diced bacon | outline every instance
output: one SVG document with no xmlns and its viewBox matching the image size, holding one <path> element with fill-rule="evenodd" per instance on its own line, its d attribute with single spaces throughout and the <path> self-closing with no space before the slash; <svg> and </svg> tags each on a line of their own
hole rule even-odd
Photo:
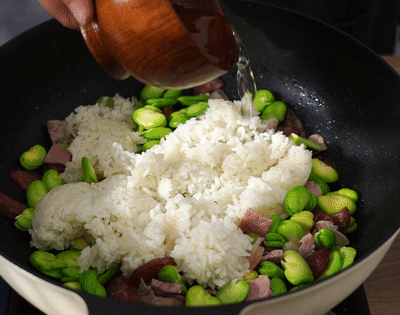
<svg viewBox="0 0 400 315">
<path fill-rule="evenodd" d="M 313 236 L 311 233 L 307 233 L 300 241 L 300 245 L 298 251 L 299 254 L 305 259 L 307 259 L 315 250 L 315 245 Z"/>
<path fill-rule="evenodd" d="M 49 120 L 47 123 L 48 132 L 51 140 L 53 144 L 60 143 L 67 143 L 71 141 L 72 139 L 68 133 L 65 121 L 55 120 Z"/>
<path fill-rule="evenodd" d="M 325 144 L 324 139 L 321 135 L 317 134 L 313 134 L 308 137 L 308 139 L 321 146 L 322 150 L 327 150 L 327 146 Z"/>
<path fill-rule="evenodd" d="M 109 281 L 106 286 L 107 296 L 110 298 L 123 301 L 141 303 L 141 299 L 137 289 L 135 286 L 132 286 L 128 278 L 126 278 L 121 274 L 116 276 Z"/>
<path fill-rule="evenodd" d="M 167 306 L 181 306 L 185 305 L 183 300 L 179 298 L 167 297 L 162 297 L 156 296 L 151 287 L 146 285 L 142 278 L 140 280 L 140 287 L 139 285 L 140 292 L 140 296 L 143 303 L 152 305 Z"/>
<path fill-rule="evenodd" d="M 268 233 L 269 227 L 271 223 L 271 219 L 265 217 L 259 213 L 255 210 L 250 208 L 245 213 L 239 224 L 239 228 L 243 231 L 248 231 L 254 233 L 263 237 Z"/>
<path fill-rule="evenodd" d="M 316 222 L 323 220 L 328 221 L 333 221 L 333 220 L 330 216 L 326 214 L 317 207 L 312 210 L 314 216 L 313 221 Z"/>
<path fill-rule="evenodd" d="M 41 176 L 37 173 L 35 171 L 29 170 L 15 170 L 10 173 L 10 176 L 14 182 L 15 182 L 19 185 L 24 189 L 26 190 L 30 184 L 31 183 L 36 180 L 40 180 Z"/>
<path fill-rule="evenodd" d="M 159 272 L 164 266 L 169 265 L 176 265 L 176 264 L 173 258 L 169 257 L 165 257 L 161 258 L 156 258 L 149 261 L 140 266 L 136 269 L 133 272 L 129 278 L 130 282 L 131 280 L 132 285 L 136 286 L 140 284 L 140 279 L 143 279 L 145 281 L 149 281 L 153 278 L 157 277 L 157 276 Z"/>
<path fill-rule="evenodd" d="M 301 137 L 306 137 L 306 134 L 303 126 L 300 120 L 296 114 L 289 108 L 288 107 L 286 114 L 286 115 L 282 123 L 278 126 L 277 130 L 282 132 L 287 136 L 288 136 L 293 133 L 297 134 Z"/>
<path fill-rule="evenodd" d="M 321 220 L 315 223 L 313 233 L 317 232 L 318 231 L 323 228 L 327 228 L 333 230 L 338 230 L 338 226 L 333 223 L 332 221 L 325 220 Z"/>
<path fill-rule="evenodd" d="M 262 256 L 261 261 L 268 261 L 272 262 L 276 264 L 280 264 L 282 260 L 283 256 L 283 250 L 281 249 L 276 249 L 266 253 Z"/>
<path fill-rule="evenodd" d="M 56 144 L 54 144 L 50 149 L 48 152 L 44 161 L 45 164 L 60 164 L 65 165 L 71 160 L 72 156 L 70 152 L 66 147 Z"/>
<path fill-rule="evenodd" d="M 260 133 L 267 132 L 265 131 L 271 130 L 276 131 L 278 126 L 278 122 L 276 118 L 275 117 L 265 120 L 263 120 L 263 127 L 257 128 L 257 131 Z"/>
<path fill-rule="evenodd" d="M 220 89 L 218 89 L 214 91 L 210 94 L 210 99 L 218 99 L 229 100 L 228 96 Z"/>
<path fill-rule="evenodd" d="M 25 205 L 20 203 L 9 197 L 3 193 L 0 192 L 0 214 L 8 218 L 13 219 L 23 212 L 26 208 L 29 208 Z"/>
<path fill-rule="evenodd" d="M 346 207 L 340 211 L 332 216 L 333 223 L 337 226 L 338 226 L 338 231 L 343 233 L 349 226 L 351 221 L 351 214 L 348 208 Z"/>
<path fill-rule="evenodd" d="M 199 86 L 195 87 L 194 86 L 193 94 L 195 95 L 199 95 L 209 93 L 211 93 L 218 89 L 222 88 L 224 86 L 224 82 L 219 78 L 217 78 L 213 80 Z"/>
<path fill-rule="evenodd" d="M 170 283 L 161 281 L 157 279 L 153 278 L 151 281 L 151 287 L 154 292 L 156 296 L 168 297 L 172 295 L 182 294 L 182 285 L 178 283 Z"/>
<path fill-rule="evenodd" d="M 313 194 L 317 196 L 321 196 L 323 194 L 322 189 L 320 185 L 312 181 L 308 181 L 305 185 L 306 188 Z"/>
<path fill-rule="evenodd" d="M 257 278 L 253 280 L 249 280 L 246 282 L 250 285 L 249 286 L 250 289 L 245 301 L 254 301 L 262 299 L 265 299 L 273 295 L 270 286 L 270 281 L 269 277 L 265 275 L 262 275 Z"/>
<path fill-rule="evenodd" d="M 265 248 L 262 246 L 260 246 L 264 240 L 265 239 L 261 237 L 256 240 L 256 241 L 253 245 L 253 246 L 250 252 L 250 258 L 249 256 L 250 266 L 250 270 L 252 270 L 259 264 L 264 253 Z"/>
</svg>

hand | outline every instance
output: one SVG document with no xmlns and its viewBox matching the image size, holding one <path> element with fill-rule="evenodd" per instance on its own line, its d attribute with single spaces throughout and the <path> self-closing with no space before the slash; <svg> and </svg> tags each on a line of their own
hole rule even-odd
<svg viewBox="0 0 400 315">
<path fill-rule="evenodd" d="M 92 19 L 94 14 L 93 0 L 37 0 L 44 8 L 48 12 L 63 25 L 69 28 L 75 29 L 79 29 L 81 25 L 83 25 Z"/>
</svg>

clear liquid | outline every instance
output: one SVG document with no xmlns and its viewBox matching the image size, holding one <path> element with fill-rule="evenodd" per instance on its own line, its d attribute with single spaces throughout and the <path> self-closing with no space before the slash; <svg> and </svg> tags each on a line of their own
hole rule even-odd
<svg viewBox="0 0 400 315">
<path fill-rule="evenodd" d="M 256 83 L 253 72 L 250 66 L 250 61 L 246 50 L 240 37 L 236 31 L 232 28 L 234 36 L 236 40 L 238 48 L 238 61 L 236 64 L 237 68 L 237 90 L 240 98 L 243 99 L 248 91 L 253 98 L 257 90 Z M 251 115 L 255 114 L 256 109 L 252 105 L 252 101 L 248 100 L 244 109 L 244 115 Z"/>
</svg>

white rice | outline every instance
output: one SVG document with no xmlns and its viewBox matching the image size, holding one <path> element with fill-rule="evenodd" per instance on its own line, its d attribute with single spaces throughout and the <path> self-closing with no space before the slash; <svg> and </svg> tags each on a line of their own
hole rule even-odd
<svg viewBox="0 0 400 315">
<path fill-rule="evenodd" d="M 302 146 L 295 146 L 292 141 L 281 133 L 260 133 L 255 130 L 263 125 L 258 116 L 244 117 L 240 114 L 244 103 L 210 99 L 208 111 L 199 119 L 194 118 L 181 125 L 158 145 L 139 155 L 134 153 L 137 133 L 131 131 L 133 126 L 130 120 L 132 105 L 118 97 L 118 106 L 113 110 L 106 110 L 99 105 L 81 107 L 67 118 L 67 122 L 76 137 L 71 146 L 75 159 L 67 167 L 64 177 L 69 183 L 55 188 L 43 197 L 36 206 L 33 222 L 32 245 L 40 249 L 66 249 L 74 239 L 84 235 L 92 245 L 83 250 L 79 262 L 83 270 L 93 266 L 102 271 L 120 262 L 124 276 L 128 276 L 140 265 L 154 258 L 169 256 L 175 259 L 178 267 L 189 281 L 196 280 L 204 286 L 219 287 L 225 283 L 241 277 L 249 271 L 249 252 L 252 246 L 251 239 L 237 228 L 237 224 L 248 208 L 255 208 L 267 217 L 283 213 L 283 200 L 287 191 L 295 185 L 303 185 L 307 181 L 311 168 L 311 153 Z M 96 184 L 74 183 L 81 179 L 77 175 L 78 161 L 84 155 L 97 162 L 96 167 L 107 178 Z M 133 142 L 126 148 L 126 136 Z M 103 124 L 103 119 L 110 119 L 110 124 Z"/>
</svg>

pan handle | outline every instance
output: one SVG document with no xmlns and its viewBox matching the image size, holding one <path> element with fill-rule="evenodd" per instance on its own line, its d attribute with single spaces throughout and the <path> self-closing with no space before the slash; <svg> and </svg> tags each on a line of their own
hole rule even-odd
<svg viewBox="0 0 400 315">
<path fill-rule="evenodd" d="M 46 314 L 69 315 L 73 314 L 82 315 L 89 315 L 89 311 L 85 301 L 82 297 L 70 290 L 57 286 L 38 277 L 26 271 L 0 255 L 0 272 L 5 281 L 19 294 L 23 297 L 30 303 Z"/>
</svg>

